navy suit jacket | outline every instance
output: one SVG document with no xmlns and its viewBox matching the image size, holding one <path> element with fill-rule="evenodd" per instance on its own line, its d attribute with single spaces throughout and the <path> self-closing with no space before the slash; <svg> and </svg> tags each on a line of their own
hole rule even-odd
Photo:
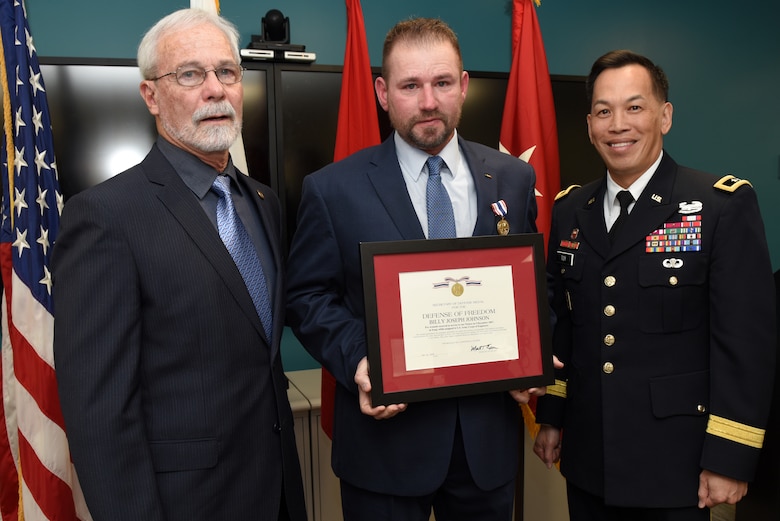
<svg viewBox="0 0 780 521">
<path fill-rule="evenodd" d="M 748 184 L 718 183 L 718 177 L 677 165 L 666 153 L 611 247 L 606 231 L 603 207 L 606 182 L 603 178 L 559 198 L 554 207 L 547 266 L 554 293 L 553 307 L 558 319 L 553 336 L 554 352 L 566 365 L 556 373 L 559 383 L 538 401 L 537 421 L 563 427 L 561 471 L 571 484 L 605 498 L 608 505 L 672 508 L 696 506 L 701 468 L 745 481 L 751 480 L 758 460 L 761 436 L 769 410 L 775 362 L 775 306 L 771 264 L 755 192 Z M 680 251 L 664 251 L 656 230 L 677 226 L 688 221 L 688 244 L 668 244 Z"/>
<path fill-rule="evenodd" d="M 305 509 L 291 413 L 279 351 L 284 311 L 279 201 L 269 188 L 241 174 L 238 180 L 251 195 L 273 250 L 271 256 L 278 267 L 272 300 L 276 319 L 272 339 L 266 338 L 243 280 L 215 228 L 195 197 L 155 145 L 141 164 L 71 198 L 65 206 L 54 251 L 55 357 L 62 408 L 74 463 L 93 519 L 106 521 L 131 520 L 263 519 L 277 521 L 282 489 L 293 521 L 305 520 Z"/>
<path fill-rule="evenodd" d="M 332 461 L 335 473 L 343 480 L 365 489 L 396 495 L 423 495 L 434 491 L 444 481 L 451 456 L 456 423 L 460 419 L 468 462 L 477 485 L 488 490 L 506 483 L 516 475 L 518 456 L 518 406 L 507 392 L 408 404 L 408 409 L 390 420 L 377 421 L 360 413 L 354 377 L 357 364 L 366 354 L 365 315 L 359 244 L 365 241 L 389 241 L 425 238 L 408 194 L 396 155 L 392 136 L 381 145 L 365 149 L 304 178 L 297 228 L 288 263 L 288 317 L 292 328 L 307 350 L 333 374 L 338 383 L 336 390 Z M 479 144 L 460 139 L 459 144 L 474 178 L 479 211 L 473 235 L 497 235 L 496 220 L 489 205 L 502 199 L 508 204 L 508 218 L 512 233 L 535 232 L 536 209 L 533 168 L 518 159 Z"/>
</svg>

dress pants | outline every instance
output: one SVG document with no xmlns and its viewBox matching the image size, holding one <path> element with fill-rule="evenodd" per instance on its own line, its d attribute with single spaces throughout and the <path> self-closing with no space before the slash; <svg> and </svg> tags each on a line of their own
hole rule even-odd
<svg viewBox="0 0 780 521">
<path fill-rule="evenodd" d="M 461 431 L 458 424 L 456 431 L 452 457 L 449 470 L 444 484 L 432 494 L 411 497 L 395 496 L 372 492 L 341 481 L 342 506 L 344 521 L 428 521 L 432 510 L 437 521 L 511 521 L 514 508 L 515 480 L 511 481 L 494 490 L 484 491 L 478 488 L 472 479 L 466 458 Z"/>
<path fill-rule="evenodd" d="M 567 484 L 567 491 L 570 521 L 710 521 L 710 512 L 708 508 L 701 509 L 697 507 L 677 508 L 636 508 L 620 507 L 605 505 L 603 498 L 589 493 L 571 484 Z"/>
</svg>

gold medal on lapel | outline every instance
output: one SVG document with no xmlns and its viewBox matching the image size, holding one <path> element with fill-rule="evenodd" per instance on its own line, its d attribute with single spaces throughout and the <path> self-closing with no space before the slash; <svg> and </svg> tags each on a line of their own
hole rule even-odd
<svg viewBox="0 0 780 521">
<path fill-rule="evenodd" d="M 500 235 L 508 235 L 510 230 L 510 227 L 508 221 L 504 218 L 502 217 L 497 223 L 497 230 Z"/>
<path fill-rule="evenodd" d="M 508 207 L 504 200 L 500 200 L 491 204 L 491 208 L 493 212 L 499 219 L 496 224 L 497 230 L 500 235 L 504 236 L 509 234 L 510 228 L 508 221 L 505 218 L 508 212 Z"/>
</svg>

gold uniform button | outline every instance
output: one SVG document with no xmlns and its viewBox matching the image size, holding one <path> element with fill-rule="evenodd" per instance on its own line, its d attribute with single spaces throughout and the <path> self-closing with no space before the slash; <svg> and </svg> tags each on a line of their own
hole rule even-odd
<svg viewBox="0 0 780 521">
<path fill-rule="evenodd" d="M 615 337 L 611 334 L 607 334 L 604 338 L 604 344 L 609 347 L 610 346 L 614 345 L 615 341 Z"/>
<path fill-rule="evenodd" d="M 615 307 L 612 305 L 608 305 L 604 308 L 604 312 L 603 310 L 605 316 L 610 317 L 614 316 L 615 312 Z"/>
<path fill-rule="evenodd" d="M 610 362 L 605 362 L 603 365 L 603 372 L 607 374 L 609 374 L 613 373 L 614 369 L 614 365 Z"/>
<path fill-rule="evenodd" d="M 605 286 L 610 288 L 614 286 L 616 283 L 616 279 L 615 277 L 610 275 L 610 276 L 605 277 L 604 282 Z"/>
<path fill-rule="evenodd" d="M 704 405 L 700 404 L 698 405 L 697 406 L 697 411 L 700 413 L 704 413 L 706 412 L 706 408 Z"/>
<path fill-rule="evenodd" d="M 675 286 L 678 284 L 678 280 L 676 276 L 671 276 L 669 279 L 669 284 L 673 286 Z"/>
</svg>

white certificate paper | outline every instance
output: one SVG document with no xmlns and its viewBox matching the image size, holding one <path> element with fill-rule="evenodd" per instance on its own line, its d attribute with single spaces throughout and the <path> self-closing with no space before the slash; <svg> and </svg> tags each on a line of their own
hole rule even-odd
<svg viewBox="0 0 780 521">
<path fill-rule="evenodd" d="M 482 363 L 514 360 L 519 357 L 512 266 L 488 267 L 399 273 L 401 312 L 406 370 L 413 371 Z"/>
</svg>

